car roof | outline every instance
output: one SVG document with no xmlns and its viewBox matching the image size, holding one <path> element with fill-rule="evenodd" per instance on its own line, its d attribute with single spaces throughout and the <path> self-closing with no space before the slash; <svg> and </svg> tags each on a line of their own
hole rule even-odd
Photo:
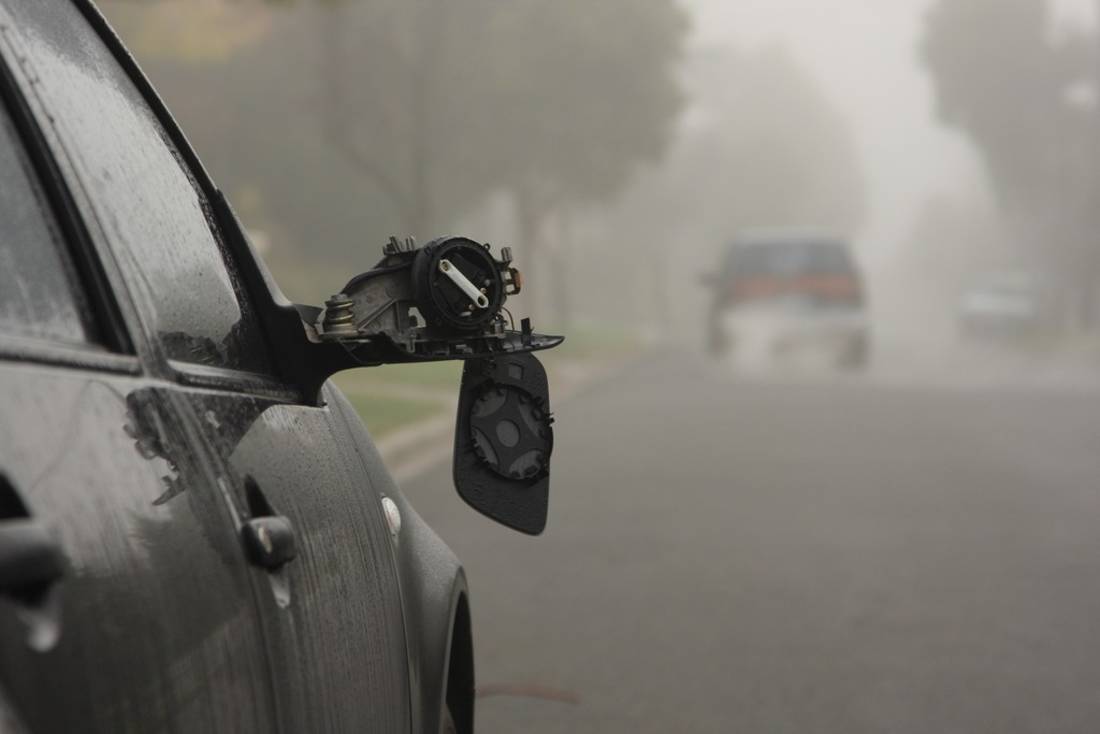
<svg viewBox="0 0 1100 734">
<path fill-rule="evenodd" d="M 848 246 L 847 241 L 842 237 L 825 229 L 799 228 L 754 228 L 739 231 L 729 245 L 730 248 L 766 246 L 801 245 L 813 246 L 818 245 Z"/>
</svg>

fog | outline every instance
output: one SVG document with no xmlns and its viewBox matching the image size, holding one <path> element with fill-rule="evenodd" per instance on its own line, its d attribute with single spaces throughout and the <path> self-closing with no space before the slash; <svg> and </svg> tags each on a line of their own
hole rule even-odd
<svg viewBox="0 0 1100 734">
<path fill-rule="evenodd" d="M 933 89 L 917 58 L 917 44 L 928 1 L 818 3 L 808 2 L 760 2 L 695 2 L 697 36 L 700 43 L 734 42 L 752 44 L 783 43 L 818 78 L 835 104 L 849 118 L 859 142 L 860 156 L 870 183 L 871 212 L 863 234 L 867 248 L 884 257 L 899 246 L 922 201 L 933 193 L 972 197 L 985 195 L 985 182 L 979 162 L 965 140 L 939 126 L 934 119 Z"/>
<path fill-rule="evenodd" d="M 340 377 L 406 494 L 466 565 L 473 596 L 481 730 L 493 732 L 1094 732 L 1100 729 L 1100 532 L 1100 133 L 1100 4 L 1087 0 L 455 0 L 307 2 L 104 0 L 103 5 L 238 211 L 282 287 L 294 300 L 318 304 L 376 261 L 388 236 L 460 234 L 514 249 L 528 284 L 510 308 L 567 341 L 546 357 L 557 416 L 549 527 L 541 538 L 519 537 L 473 514 L 452 493 L 447 465 L 457 370 L 384 367 Z"/>
<path fill-rule="evenodd" d="M 926 72 L 919 63 L 917 46 L 929 0 L 896 0 L 887 4 L 871 0 L 839 3 L 821 3 L 793 0 L 754 0 L 733 3 L 716 0 L 698 0 L 690 4 L 693 13 L 697 43 L 737 42 L 750 44 L 783 43 L 814 72 L 857 131 L 862 158 L 872 183 L 873 212 L 867 227 L 867 239 L 882 243 L 886 250 L 906 234 L 902 228 L 918 214 L 918 202 L 937 192 L 972 197 L 988 197 L 986 177 L 973 150 L 961 136 L 943 129 L 934 119 L 933 91 Z M 1087 0 L 1059 0 L 1053 3 L 1060 27 L 1094 25 L 1097 8 Z"/>
<path fill-rule="evenodd" d="M 926 214 L 928 201 L 952 201 L 981 211 L 990 219 L 998 219 L 989 173 L 972 143 L 957 130 L 945 128 L 936 117 L 935 91 L 927 69 L 920 59 L 919 44 L 931 2 L 920 0 L 889 2 L 814 3 L 797 1 L 691 2 L 697 44 L 735 43 L 745 45 L 782 44 L 812 72 L 853 128 L 868 186 L 869 212 L 854 241 L 866 266 L 874 275 L 884 320 L 879 329 L 900 342 L 902 360 L 912 358 L 912 350 L 944 350 L 946 334 L 929 334 L 951 328 L 945 313 L 934 318 L 923 301 L 944 294 L 929 293 L 922 278 L 950 278 L 953 269 L 973 270 L 975 253 L 940 252 L 939 273 L 914 273 L 911 264 L 912 231 Z M 1060 0 L 1050 3 L 1052 36 L 1096 27 L 1097 6 L 1088 0 Z M 970 241 L 966 246 L 991 263 L 1006 258 L 995 244 Z"/>
</svg>

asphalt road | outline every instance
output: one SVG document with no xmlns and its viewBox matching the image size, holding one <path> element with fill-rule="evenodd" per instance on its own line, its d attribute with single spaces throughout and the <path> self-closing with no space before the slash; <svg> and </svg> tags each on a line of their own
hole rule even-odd
<svg viewBox="0 0 1100 734">
<path fill-rule="evenodd" d="M 497 691 L 502 684 L 537 697 L 493 696 L 478 700 L 482 732 L 967 732 L 1099 732 L 1100 728 L 1100 393 L 1079 387 L 908 385 L 888 381 L 733 380 L 702 362 L 662 357 L 644 362 L 559 406 L 549 528 L 543 538 L 527 538 L 496 527 L 457 500 L 444 465 L 405 485 L 408 495 L 465 562 L 472 588 L 479 682 Z M 577 696 L 575 704 L 553 701 L 559 691 Z"/>
</svg>

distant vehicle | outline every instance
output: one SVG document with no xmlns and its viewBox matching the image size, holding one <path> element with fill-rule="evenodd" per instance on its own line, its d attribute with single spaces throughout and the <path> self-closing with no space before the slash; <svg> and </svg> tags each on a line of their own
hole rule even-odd
<svg viewBox="0 0 1100 734">
<path fill-rule="evenodd" d="M 1038 277 L 1026 271 L 1005 271 L 988 274 L 963 293 L 958 306 L 959 329 L 963 336 L 974 339 L 1011 341 L 1033 337 L 1053 326 L 1053 310 L 1049 291 Z"/>
<path fill-rule="evenodd" d="M 716 273 L 703 277 L 714 292 L 708 318 L 708 345 L 711 355 L 730 359 L 775 362 L 797 361 L 845 369 L 858 369 L 866 366 L 869 356 L 869 325 L 866 311 L 864 282 L 846 242 L 836 237 L 785 231 L 744 232 L 730 245 Z"/>
</svg>

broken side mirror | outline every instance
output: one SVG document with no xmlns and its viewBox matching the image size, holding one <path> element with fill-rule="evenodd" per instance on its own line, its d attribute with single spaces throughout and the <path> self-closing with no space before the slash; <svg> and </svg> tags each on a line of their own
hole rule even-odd
<svg viewBox="0 0 1100 734">
<path fill-rule="evenodd" d="M 549 464 L 553 446 L 552 415 L 550 411 L 547 374 L 541 363 L 530 353 L 517 353 L 467 361 L 464 366 L 456 426 L 453 472 L 456 487 L 462 499 L 480 512 L 509 527 L 536 536 L 545 528 L 548 508 Z"/>
<path fill-rule="evenodd" d="M 450 360 L 464 360 L 455 438 L 454 481 L 460 496 L 480 513 L 522 532 L 538 535 L 545 527 L 548 504 L 549 464 L 553 441 L 546 371 L 532 353 L 559 345 L 564 337 L 535 334 L 527 318 L 517 328 L 504 302 L 522 289 L 522 275 L 512 264 L 510 248 L 503 248 L 498 259 L 487 246 L 461 236 L 436 239 L 419 248 L 412 239 L 400 242 L 393 237 L 383 251 L 384 257 L 373 269 L 354 278 L 322 308 L 296 305 L 309 341 L 317 345 L 313 374 L 322 379 L 341 369 L 358 366 Z"/>
</svg>

